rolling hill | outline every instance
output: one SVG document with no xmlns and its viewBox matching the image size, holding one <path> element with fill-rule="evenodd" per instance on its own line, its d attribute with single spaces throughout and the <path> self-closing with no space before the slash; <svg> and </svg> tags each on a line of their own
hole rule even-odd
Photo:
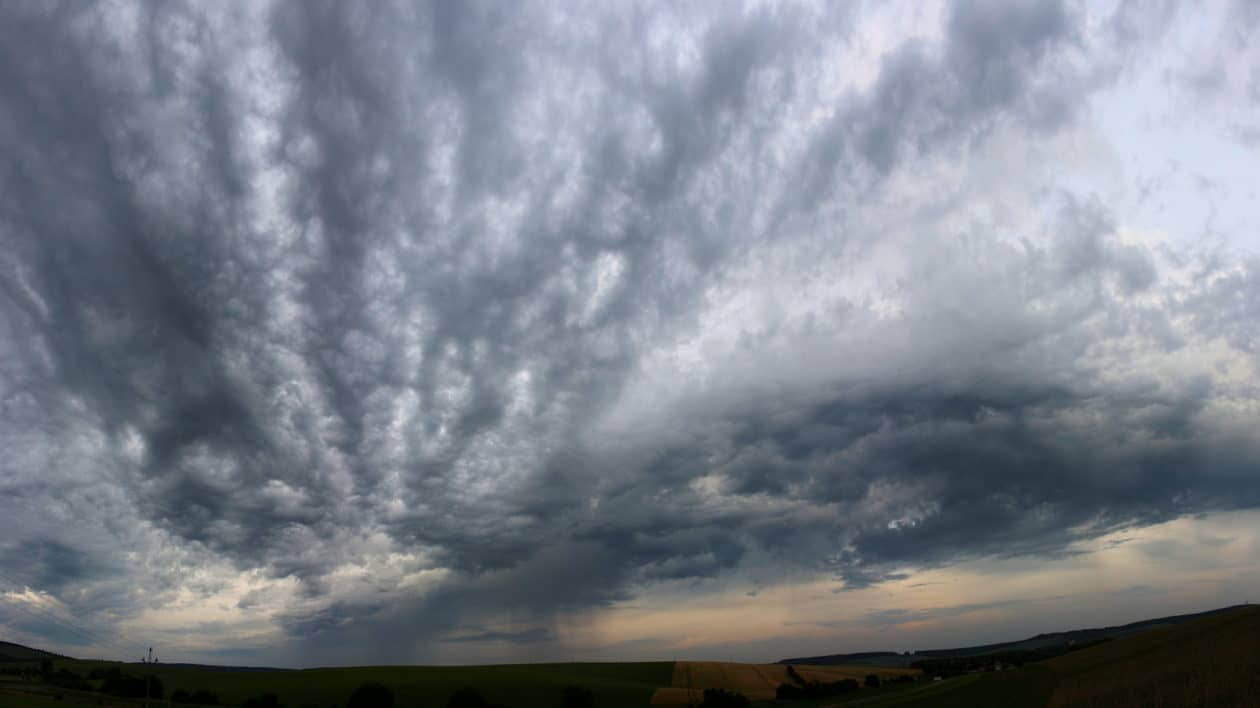
<svg viewBox="0 0 1260 708">
<path fill-rule="evenodd" d="M 17 662 L 36 661 L 47 658 L 68 658 L 54 653 L 14 643 L 0 641 L 0 663 L 7 662 Z"/>
<path fill-rule="evenodd" d="M 1251 606 L 1239 605 L 1202 612 L 1144 620 L 1123 625 L 1040 634 L 1023 640 L 959 648 L 919 650 L 910 655 L 893 652 L 866 652 L 780 659 L 779 664 L 897 666 L 908 666 L 915 662 L 930 658 L 949 658 L 980 657 L 992 654 L 1051 649 L 1065 649 L 1078 645 L 1125 637 L 1159 627 L 1172 626 L 1200 619 L 1233 612 Z"/>
<path fill-rule="evenodd" d="M 1242 606 L 1173 625 L 1153 625 L 1141 631 L 1014 670 L 970 674 L 938 682 L 925 682 L 901 692 L 862 696 L 840 704 L 866 708 L 968 708 L 1093 706 L 1099 708 L 1125 708 L 1209 706 L 1224 708 L 1260 707 L 1260 606 Z"/>
</svg>

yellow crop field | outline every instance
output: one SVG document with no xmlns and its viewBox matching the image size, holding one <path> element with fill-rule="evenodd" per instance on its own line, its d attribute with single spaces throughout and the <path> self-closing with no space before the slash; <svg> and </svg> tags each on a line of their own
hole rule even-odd
<svg viewBox="0 0 1260 708">
<path fill-rule="evenodd" d="M 787 665 L 773 664 L 750 664 L 727 662 L 681 661 L 675 663 L 671 687 L 659 688 L 653 695 L 652 703 L 658 705 L 675 705 L 699 702 L 703 689 L 716 688 L 738 691 L 753 700 L 767 700 L 775 698 L 775 689 L 782 683 L 792 683 L 787 674 Z M 861 681 L 870 673 L 885 679 L 905 674 L 918 674 L 919 670 L 862 666 L 815 666 L 795 665 L 796 671 L 807 681 L 832 682 L 847 678 Z M 691 700 L 687 697 L 690 689 Z"/>
</svg>

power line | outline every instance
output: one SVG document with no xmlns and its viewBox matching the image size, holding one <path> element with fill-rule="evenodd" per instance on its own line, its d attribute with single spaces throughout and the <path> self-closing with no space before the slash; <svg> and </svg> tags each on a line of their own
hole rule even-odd
<svg viewBox="0 0 1260 708">
<path fill-rule="evenodd" d="M 37 602 L 26 602 L 14 600 L 10 603 L 12 607 L 41 622 L 53 624 L 76 635 L 78 638 L 86 640 L 93 646 L 100 648 L 106 647 L 110 643 L 97 633 L 75 624 L 69 619 L 62 617 L 47 609 Z M 15 587 L 19 587 L 16 583 L 1 577 Z M 29 586 L 21 585 L 25 589 L 29 589 Z"/>
<path fill-rule="evenodd" d="M 98 649 L 105 649 L 118 656 L 118 661 L 127 661 L 126 657 L 131 656 L 135 648 L 130 649 L 100 632 L 78 624 L 72 619 L 62 616 L 38 602 L 41 594 L 36 590 L 37 601 L 25 603 L 14 601 L 9 604 L 33 618 L 55 625 L 72 633 L 79 638 L 86 640 L 89 646 Z M 0 579 L 13 588 L 15 592 L 32 589 L 29 584 L 19 582 L 0 572 Z M 118 638 L 130 645 L 144 645 L 126 632 L 115 627 L 111 630 Z M 187 654 L 195 654 L 200 650 L 176 641 L 164 641 L 168 647 L 173 647 Z"/>
<path fill-rule="evenodd" d="M 153 655 L 153 649 L 149 646 L 147 658 L 142 656 L 141 663 L 146 665 L 145 674 L 145 708 L 149 708 L 150 704 L 150 684 L 152 676 L 151 666 L 157 663 L 157 659 Z"/>
<path fill-rule="evenodd" d="M 12 606 L 35 618 L 54 624 L 61 628 L 75 633 L 79 637 L 88 641 L 88 646 L 106 650 L 115 655 L 114 661 L 127 662 L 127 657 L 132 656 L 134 645 L 141 644 L 125 632 L 115 628 L 114 632 L 119 636 L 117 640 L 108 638 L 105 634 L 89 629 L 70 620 L 59 616 L 46 608 L 39 605 L 25 604 L 14 602 Z M 181 648 L 189 652 L 188 647 L 176 644 Z M 39 615 L 31 610 L 39 610 Z"/>
<path fill-rule="evenodd" d="M 31 603 L 16 601 L 11 601 L 9 605 L 38 621 L 52 624 L 88 642 L 88 646 L 98 649 L 106 649 L 111 653 L 116 652 L 121 656 L 125 656 L 130 653 L 120 645 L 96 632 L 76 623 L 72 620 L 58 615 L 37 602 Z M 0 573 L 0 580 L 6 581 L 17 593 L 22 589 L 29 590 L 30 586 L 24 583 L 19 583 Z"/>
<path fill-rule="evenodd" d="M 9 602 L 11 608 L 16 610 L 39 623 L 52 624 L 65 631 L 69 632 L 78 638 L 87 642 L 86 646 L 97 649 L 106 649 L 110 653 L 123 651 L 120 646 L 90 634 L 85 630 L 70 624 L 58 617 L 38 610 L 27 604 L 17 601 Z"/>
</svg>

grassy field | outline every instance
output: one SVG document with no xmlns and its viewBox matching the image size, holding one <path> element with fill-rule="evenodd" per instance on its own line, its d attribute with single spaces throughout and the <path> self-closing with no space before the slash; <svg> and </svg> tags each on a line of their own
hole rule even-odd
<svg viewBox="0 0 1260 708">
<path fill-rule="evenodd" d="M 162 680 L 168 696 L 172 691 L 206 689 L 216 693 L 222 702 L 234 706 L 263 693 L 274 693 L 287 708 L 343 706 L 353 689 L 364 682 L 379 682 L 394 690 L 399 707 L 444 708 L 451 693 L 464 686 L 475 687 L 488 701 L 518 708 L 555 708 L 565 686 L 577 684 L 593 691 L 597 707 L 646 706 L 656 688 L 670 684 L 674 662 L 646 663 L 586 663 L 439 667 L 364 667 L 265 672 L 215 672 L 186 668 L 158 667 L 153 673 Z M 65 661 L 57 664 L 83 674 L 103 663 Z M 136 666 L 123 666 L 125 672 L 141 675 Z"/>
<path fill-rule="evenodd" d="M 126 699 L 121 699 L 94 693 L 75 691 L 67 691 L 44 685 L 24 685 L 20 681 L 0 681 L 0 708 L 141 708 L 138 702 Z"/>
<path fill-rule="evenodd" d="M 224 672 L 158 665 L 154 672 L 163 682 L 167 696 L 177 690 L 211 690 L 227 705 L 237 705 L 254 696 L 272 692 L 289 708 L 341 706 L 355 687 L 366 682 L 378 682 L 393 688 L 400 706 L 421 708 L 433 706 L 441 708 L 454 690 L 466 686 L 475 687 L 489 702 L 524 708 L 557 706 L 563 687 L 576 684 L 591 689 L 600 708 L 688 703 L 688 685 L 698 703 L 705 688 L 724 688 L 740 691 L 755 700 L 770 701 L 778 684 L 788 682 L 787 665 L 716 662 L 661 662 L 657 663 L 592 663 L 438 667 L 366 667 L 276 671 Z M 829 682 L 851 677 L 860 681 L 869 673 L 885 678 L 918 671 L 860 666 L 795 667 L 805 680 Z M 93 669 L 114 666 L 106 662 L 61 660 L 55 665 L 85 676 Z M 123 665 L 124 672 L 140 676 L 139 666 Z M 61 706 L 72 705 L 73 693 L 66 692 Z M 10 695 L 0 699 L 0 706 L 7 706 Z"/>
<path fill-rule="evenodd" d="M 1049 706 L 1260 706 L 1260 607 L 1251 607 L 1234 613 L 1150 632 L 1063 656 L 1043 663 L 1057 675 L 1056 689 L 1050 701 Z"/>
<path fill-rule="evenodd" d="M 76 700 L 66 700 L 65 698 L 58 700 L 51 696 L 29 695 L 0 693 L 0 704 L 6 708 L 63 708 L 96 707 L 96 703 L 93 699 L 83 698 Z"/>
</svg>

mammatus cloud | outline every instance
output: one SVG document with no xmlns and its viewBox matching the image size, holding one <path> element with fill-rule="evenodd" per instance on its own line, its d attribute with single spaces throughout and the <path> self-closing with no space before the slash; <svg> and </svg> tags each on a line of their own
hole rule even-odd
<svg viewBox="0 0 1260 708">
<path fill-rule="evenodd" d="M 1113 96 L 1147 80 L 1138 56 L 1159 51 L 1177 16 L 1054 2 L 962 3 L 867 13 L 863 8 L 658 5 L 605 8 L 465 3 L 281 4 L 17 4 L 0 11 L 0 195 L 0 436 L 0 506 L 11 530 L 0 554 L 6 589 L 47 593 L 102 652 L 143 632 L 201 627 L 190 653 L 234 644 L 243 656 L 325 661 L 430 660 L 446 646 L 562 642 L 562 626 L 659 585 L 731 576 L 823 575 L 852 590 L 973 558 L 1051 556 L 1115 530 L 1260 504 L 1255 441 L 1260 261 L 1239 244 L 1255 235 L 1220 196 L 1227 231 L 1207 240 L 1149 228 L 1108 145 Z M 1210 95 L 1231 110 L 1219 133 L 1234 142 L 1257 102 L 1240 70 L 1206 85 L 1188 58 L 1160 96 Z M 1233 28 L 1256 17 L 1239 8 L 1196 30 L 1230 40 L 1193 59 L 1254 67 L 1257 49 Z M 17 631 L 50 631 L 2 614 Z"/>
</svg>

